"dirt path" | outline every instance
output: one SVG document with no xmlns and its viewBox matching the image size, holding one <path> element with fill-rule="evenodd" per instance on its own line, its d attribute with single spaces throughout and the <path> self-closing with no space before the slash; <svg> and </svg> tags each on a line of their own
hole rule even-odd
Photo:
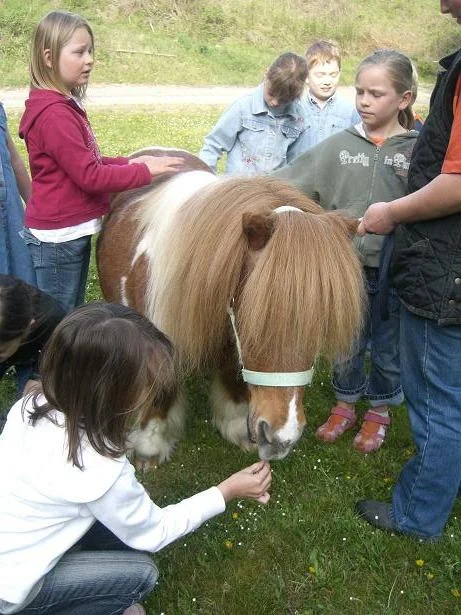
<svg viewBox="0 0 461 615">
<path fill-rule="evenodd" d="M 229 87 L 217 86 L 213 87 L 141 85 L 130 85 L 98 84 L 100 85 L 89 85 L 86 106 L 90 108 L 95 107 L 105 108 L 114 106 L 165 105 L 228 105 L 237 98 L 251 89 L 246 87 Z M 19 89 L 1 88 L 0 93 L 0 100 L 4 105 L 6 110 L 22 110 L 28 94 L 28 88 Z M 355 89 L 351 86 L 343 86 L 338 88 L 338 92 L 349 100 L 354 101 Z M 429 100 L 430 88 L 422 87 L 417 101 L 418 105 L 427 105 Z"/>
</svg>

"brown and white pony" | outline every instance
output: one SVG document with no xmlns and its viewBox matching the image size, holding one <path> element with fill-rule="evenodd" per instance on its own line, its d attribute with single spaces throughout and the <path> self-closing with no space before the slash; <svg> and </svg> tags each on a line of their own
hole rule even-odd
<svg viewBox="0 0 461 615">
<path fill-rule="evenodd" d="M 272 177 L 216 177 L 201 160 L 184 151 L 155 148 L 134 154 L 185 156 L 187 170 L 145 188 L 117 195 L 98 242 L 97 259 L 101 286 L 105 299 L 134 307 L 145 314 L 173 340 L 180 377 L 205 370 L 213 373 L 211 392 L 214 423 L 225 438 L 249 450 L 256 443 L 261 459 L 280 459 L 287 455 L 302 433 L 305 422 L 302 393 L 317 355 L 333 358 L 348 355 L 362 321 L 363 288 L 361 268 L 350 240 L 358 222 L 324 210 L 293 187 Z M 181 434 L 184 418 L 182 398 L 178 398 L 170 408 L 151 408 L 129 438 L 137 456 L 167 460 Z"/>
</svg>

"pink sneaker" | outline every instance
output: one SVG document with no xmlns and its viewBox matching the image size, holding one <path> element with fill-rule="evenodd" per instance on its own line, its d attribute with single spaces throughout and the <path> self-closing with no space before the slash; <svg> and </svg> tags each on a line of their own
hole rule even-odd
<svg viewBox="0 0 461 615">
<path fill-rule="evenodd" d="M 334 442 L 347 430 L 354 426 L 356 419 L 354 411 L 338 406 L 334 406 L 331 410 L 327 421 L 318 428 L 315 434 L 316 438 L 328 442 Z"/>
<path fill-rule="evenodd" d="M 137 603 L 132 605 L 129 608 L 124 611 L 123 615 L 146 615 L 146 612 L 144 608 L 141 604 Z"/>
</svg>

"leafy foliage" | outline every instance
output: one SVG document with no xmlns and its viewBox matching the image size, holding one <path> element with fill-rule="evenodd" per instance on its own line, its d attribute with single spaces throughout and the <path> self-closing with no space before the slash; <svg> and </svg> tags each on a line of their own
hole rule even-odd
<svg viewBox="0 0 461 615">
<path fill-rule="evenodd" d="M 350 83 L 358 61 L 375 48 L 392 47 L 409 54 L 414 60 L 423 79 L 433 79 L 437 58 L 457 48 L 459 38 L 456 25 L 436 12 L 434 3 L 415 0 L 371 0 L 365 3 L 357 0 L 223 0 L 217 4 L 214 0 L 106 0 L 96 3 L 86 0 L 66 0 L 58 5 L 55 0 L 35 0 L 29 4 L 17 0 L 4 0 L 0 4 L 0 59 L 2 63 L 0 82 L 3 86 L 26 86 L 29 47 L 32 30 L 40 18 L 48 11 L 58 7 L 80 13 L 89 20 L 95 32 L 97 65 L 94 74 L 94 81 L 120 83 L 228 84 L 253 85 L 260 80 L 262 72 L 278 54 L 289 49 L 302 54 L 314 38 L 333 38 L 341 45 L 344 57 L 344 81 Z"/>
</svg>

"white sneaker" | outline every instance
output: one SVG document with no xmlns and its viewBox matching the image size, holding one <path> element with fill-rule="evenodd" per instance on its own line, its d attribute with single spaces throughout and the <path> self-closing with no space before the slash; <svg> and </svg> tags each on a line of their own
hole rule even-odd
<svg viewBox="0 0 461 615">
<path fill-rule="evenodd" d="M 124 611 L 123 615 L 146 615 L 146 612 L 144 608 L 141 604 L 137 603 L 132 605 L 129 608 Z"/>
</svg>

